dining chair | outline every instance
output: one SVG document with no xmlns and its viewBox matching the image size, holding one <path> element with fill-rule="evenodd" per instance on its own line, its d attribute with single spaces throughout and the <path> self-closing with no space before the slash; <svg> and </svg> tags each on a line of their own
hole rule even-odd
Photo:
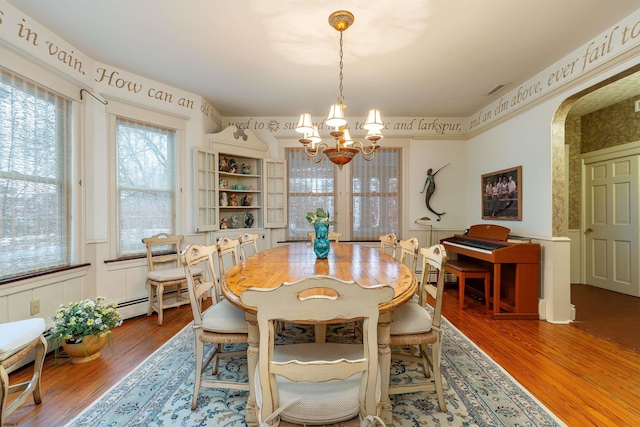
<svg viewBox="0 0 640 427">
<path fill-rule="evenodd" d="M 238 264 L 238 248 L 240 243 L 238 239 L 232 239 L 228 237 L 222 237 L 218 242 L 219 253 L 218 251 L 219 269 L 221 277 L 227 269 L 232 267 Z M 225 266 L 224 258 L 228 259 Z"/>
<path fill-rule="evenodd" d="M 149 317 L 155 310 L 158 314 L 157 324 L 162 326 L 164 309 L 176 307 L 189 303 L 189 298 L 182 295 L 182 287 L 187 285 L 185 273 L 180 261 L 180 252 L 184 236 L 165 233 L 160 233 L 151 237 L 143 238 L 142 242 L 146 245 L 147 260 L 148 312 Z M 202 269 L 194 268 L 193 273 L 197 281 L 202 279 Z"/>
<path fill-rule="evenodd" d="M 406 240 L 400 240 L 398 244 L 400 248 L 400 257 L 399 261 L 404 264 L 414 273 L 416 272 L 417 265 L 419 254 L 419 243 L 418 239 L 414 237 Z"/>
<path fill-rule="evenodd" d="M 380 248 L 381 252 L 387 253 L 395 258 L 395 255 L 397 243 L 397 238 L 394 233 L 390 233 L 379 237 L 380 243 Z"/>
<path fill-rule="evenodd" d="M 43 364 L 47 350 L 47 342 L 43 334 L 46 328 L 45 318 L 31 318 L 24 320 L 15 321 L 0 324 L 0 426 L 11 425 L 5 422 L 9 416 L 32 395 L 35 403 L 40 404 L 42 400 L 41 389 L 41 377 Z M 28 381 L 12 385 L 10 384 L 8 370 L 19 363 L 28 361 L 27 358 L 35 348 L 35 358 L 32 378 Z M 8 396 L 18 392 L 22 392 L 12 401 L 8 401 Z"/>
<path fill-rule="evenodd" d="M 182 253 L 182 261 L 186 277 L 193 317 L 194 348 L 196 361 L 194 387 L 191 409 L 196 410 L 198 396 L 200 387 L 233 389 L 238 390 L 249 390 L 248 382 L 233 381 L 227 378 L 223 379 L 217 379 L 210 377 L 203 378 L 202 373 L 210 363 L 212 366 L 212 376 L 217 374 L 220 357 L 246 356 L 246 348 L 242 350 L 224 351 L 225 344 L 246 344 L 248 340 L 248 328 L 244 311 L 233 305 L 227 300 L 220 297 L 221 292 L 214 268 L 214 254 L 218 253 L 218 245 L 188 245 Z M 199 264 L 204 265 L 210 281 L 197 281 L 193 275 L 194 267 Z M 204 361 L 204 342 L 215 344 L 215 352 Z M 202 311 L 203 299 L 207 297 L 211 298 L 212 304 L 206 311 Z"/>
<path fill-rule="evenodd" d="M 358 416 L 372 425 L 377 421 L 383 422 L 378 418 L 379 378 L 377 339 L 378 305 L 394 298 L 394 290 L 386 285 L 364 287 L 352 281 L 347 282 L 332 277 L 316 275 L 270 289 L 249 288 L 240 296 L 244 305 L 257 307 L 257 320 L 260 333 L 259 354 L 255 377 L 255 388 L 259 425 L 278 424 L 278 417 L 284 421 L 299 424 L 326 424 L 342 422 Z M 300 343 L 275 345 L 275 322 L 280 320 L 322 323 L 340 322 L 356 318 L 363 318 L 363 341 L 354 344 L 336 343 Z"/>
<path fill-rule="evenodd" d="M 418 391 L 435 391 L 438 399 L 440 411 L 446 411 L 442 380 L 441 366 L 441 349 L 443 334 L 441 327 L 441 318 L 442 302 L 445 280 L 444 270 L 447 262 L 447 254 L 443 245 L 438 244 L 427 248 L 421 248 L 420 252 L 423 257 L 421 278 L 418 301 L 411 300 L 394 311 L 390 331 L 390 345 L 392 349 L 392 358 L 400 359 L 406 361 L 416 361 L 422 364 L 425 380 L 418 383 L 406 382 L 395 383 L 391 382 L 389 386 L 389 394 L 395 394 L 410 393 Z M 426 308 L 429 295 L 432 299 L 433 314 L 429 314 Z M 407 347 L 411 348 L 419 344 L 419 354 L 415 355 L 413 351 L 405 351 Z M 429 282 L 432 271 L 435 275 L 436 281 L 435 285 Z"/>
<path fill-rule="evenodd" d="M 257 254 L 259 252 L 257 242 L 260 238 L 260 234 L 256 233 L 242 233 L 238 239 L 240 248 L 243 260 L 250 256 Z M 248 250 L 251 249 L 251 252 Z M 249 255 L 246 253 L 249 252 Z"/>
<path fill-rule="evenodd" d="M 334 241 L 335 243 L 339 243 L 339 239 L 343 236 L 343 233 L 331 231 L 329 231 L 328 234 L 328 238 L 330 241 Z M 315 232 L 308 232 L 307 234 L 311 239 L 311 243 L 313 246 L 315 239 Z"/>
</svg>

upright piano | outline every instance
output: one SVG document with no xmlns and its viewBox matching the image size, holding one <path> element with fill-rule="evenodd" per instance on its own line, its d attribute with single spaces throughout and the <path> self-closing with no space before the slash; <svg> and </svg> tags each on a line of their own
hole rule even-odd
<svg viewBox="0 0 640 427">
<path fill-rule="evenodd" d="M 533 243 L 522 243 L 510 242 L 510 229 L 498 225 L 480 224 L 471 226 L 466 234 L 453 236 L 441 240 L 448 253 L 455 253 L 460 260 L 476 263 L 492 272 L 493 290 L 493 313 L 495 319 L 539 319 L 538 308 L 540 266 L 540 245 Z"/>
</svg>

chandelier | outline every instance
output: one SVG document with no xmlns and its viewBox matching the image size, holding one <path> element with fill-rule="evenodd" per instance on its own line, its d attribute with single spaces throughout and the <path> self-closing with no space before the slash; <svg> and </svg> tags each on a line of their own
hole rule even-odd
<svg viewBox="0 0 640 427">
<path fill-rule="evenodd" d="M 333 129 L 330 133 L 335 142 L 330 144 L 323 142 L 319 134 L 317 125 L 313 125 L 310 113 L 302 113 L 295 131 L 302 133 L 303 137 L 299 140 L 303 145 L 307 156 L 313 159 L 314 163 L 320 163 L 323 154 L 341 170 L 343 165 L 349 163 L 359 151 L 365 160 L 370 161 L 374 158 L 378 146 L 376 142 L 383 137 L 381 131 L 384 126 L 379 109 L 371 109 L 363 126 L 368 132 L 365 138 L 370 142 L 366 145 L 359 141 L 354 141 L 351 137 L 344 114 L 345 107 L 343 92 L 343 32 L 353 24 L 354 20 L 353 14 L 347 11 L 341 10 L 331 14 L 329 18 L 329 24 L 340 33 L 339 66 L 339 95 L 336 104 L 331 105 L 329 114 L 326 120 L 326 124 Z"/>
</svg>

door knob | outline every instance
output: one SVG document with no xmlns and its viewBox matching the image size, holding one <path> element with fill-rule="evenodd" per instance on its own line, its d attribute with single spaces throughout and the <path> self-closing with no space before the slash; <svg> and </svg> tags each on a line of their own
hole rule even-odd
<svg viewBox="0 0 640 427">
<path fill-rule="evenodd" d="M 585 230 L 585 234 L 589 234 L 590 233 L 594 231 L 590 228 L 588 228 Z"/>
</svg>

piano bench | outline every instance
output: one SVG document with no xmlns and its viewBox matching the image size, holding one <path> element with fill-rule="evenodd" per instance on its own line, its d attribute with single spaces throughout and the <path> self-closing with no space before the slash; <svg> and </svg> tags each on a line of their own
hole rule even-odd
<svg viewBox="0 0 640 427">
<path fill-rule="evenodd" d="M 486 309 L 490 310 L 490 283 L 491 271 L 473 263 L 459 260 L 448 260 L 446 266 L 445 271 L 454 275 L 457 277 L 459 286 L 459 306 L 462 311 L 464 308 L 464 300 L 466 279 L 478 278 L 479 279 L 484 279 L 484 293 Z"/>
</svg>

